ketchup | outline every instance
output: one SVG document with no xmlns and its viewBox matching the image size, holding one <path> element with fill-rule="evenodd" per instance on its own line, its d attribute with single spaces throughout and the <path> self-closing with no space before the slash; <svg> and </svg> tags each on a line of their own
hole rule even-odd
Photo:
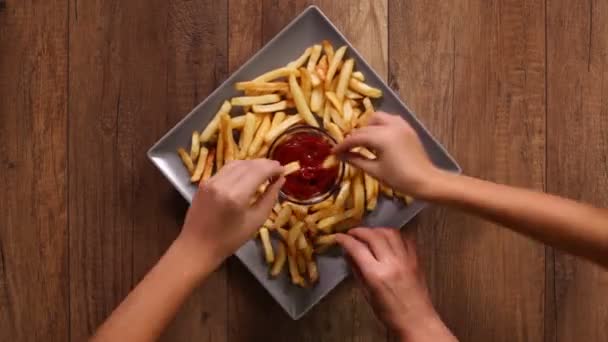
<svg viewBox="0 0 608 342">
<path fill-rule="evenodd" d="M 324 137 L 318 134 L 307 132 L 299 132 L 294 134 L 275 148 L 272 157 L 283 165 L 296 161 L 300 161 L 300 170 L 286 176 L 286 181 L 282 188 L 283 193 L 300 200 L 306 200 L 329 191 L 336 181 L 339 171 L 338 166 L 326 169 L 321 167 L 324 160 L 331 154 L 332 146 Z"/>
</svg>

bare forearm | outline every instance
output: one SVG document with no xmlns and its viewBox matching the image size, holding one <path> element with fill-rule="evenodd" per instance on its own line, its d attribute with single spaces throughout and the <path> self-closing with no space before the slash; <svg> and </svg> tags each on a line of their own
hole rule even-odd
<svg viewBox="0 0 608 342">
<path fill-rule="evenodd" d="M 516 231 L 574 254 L 588 258 L 603 265 L 608 267 L 608 211 L 555 196 L 533 191 L 502 185 L 480 180 L 465 176 L 449 174 L 442 174 L 431 190 L 426 194 L 427 200 L 459 208 L 486 218 L 508 227 Z"/>
<path fill-rule="evenodd" d="M 204 277 L 210 273 L 215 266 L 213 261 L 198 258 L 198 253 L 193 253 L 192 247 L 188 246 L 188 242 L 178 238 L 170 247 L 161 259 L 127 297 L 98 330 L 92 340 L 97 341 L 155 341 L 177 312 L 181 305 Z"/>
</svg>

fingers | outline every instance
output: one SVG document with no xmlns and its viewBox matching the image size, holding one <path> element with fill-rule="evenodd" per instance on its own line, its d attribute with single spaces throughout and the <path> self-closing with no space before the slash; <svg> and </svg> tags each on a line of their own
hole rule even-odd
<svg viewBox="0 0 608 342">
<path fill-rule="evenodd" d="M 385 112 L 384 112 L 379 111 L 374 113 L 368 122 L 369 127 L 370 126 L 374 126 L 379 125 L 388 124 L 397 117 L 396 115 L 392 115 Z"/>
<path fill-rule="evenodd" d="M 337 233 L 336 238 L 337 243 L 341 245 L 345 251 L 355 264 L 357 268 L 361 273 L 364 277 L 368 273 L 370 268 L 374 268 L 378 263 L 367 246 L 363 242 L 359 241 L 353 237 L 345 234 Z"/>
<path fill-rule="evenodd" d="M 406 249 L 407 247 L 401 235 L 401 233 L 398 229 L 390 228 L 376 228 L 378 232 L 384 235 L 393 252 L 400 258 L 405 257 L 407 254 Z"/>
<path fill-rule="evenodd" d="M 352 148 L 361 146 L 369 148 L 374 149 L 374 150 L 379 148 L 377 140 L 374 138 L 378 137 L 381 132 L 378 132 L 378 129 L 374 127 L 364 127 L 355 131 L 344 139 L 341 143 L 334 147 L 333 154 L 341 154 L 351 150 Z"/>
<path fill-rule="evenodd" d="M 279 162 L 267 159 L 254 159 L 256 160 L 238 161 L 232 162 L 238 164 L 231 170 L 231 174 L 223 179 L 224 186 L 231 188 L 238 187 L 238 191 L 248 200 L 251 198 L 261 184 L 268 180 L 278 176 L 283 172 L 283 168 Z"/>
<path fill-rule="evenodd" d="M 377 260 L 381 262 L 388 259 L 393 254 L 393 250 L 385 234 L 379 230 L 367 228 L 354 228 L 349 231 L 348 234 L 367 244 L 371 250 Z"/>
<path fill-rule="evenodd" d="M 255 212 L 263 213 L 264 218 L 268 215 L 273 206 L 277 201 L 279 191 L 285 182 L 285 178 L 282 176 L 274 181 L 261 196 L 256 203 L 254 209 Z"/>
<path fill-rule="evenodd" d="M 367 158 L 358 153 L 349 152 L 345 152 L 342 156 L 343 160 L 348 163 L 364 171 L 377 178 L 378 178 L 377 169 L 378 161 L 376 160 L 367 159 Z"/>
</svg>

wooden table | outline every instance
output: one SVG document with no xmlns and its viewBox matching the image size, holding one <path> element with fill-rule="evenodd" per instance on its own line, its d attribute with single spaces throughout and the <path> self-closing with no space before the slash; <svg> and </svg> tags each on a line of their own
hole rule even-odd
<svg viewBox="0 0 608 342">
<path fill-rule="evenodd" d="M 99 0 L 9 0 L 0 12 L 0 340 L 80 341 L 90 334 L 156 261 L 178 233 L 187 205 L 146 158 L 147 149 L 306 6 L 309 1 Z M 466 173 L 499 182 L 543 190 L 604 206 L 608 205 L 608 2 L 601 0 L 578 1 L 562 0 L 410 0 L 340 1 L 313 1 L 329 16 L 463 166 Z M 405 229 L 415 234 L 434 301 L 446 324 L 464 341 L 608 341 L 608 274 L 596 267 L 484 221 L 453 210 L 435 207 L 426 211 Z M 239 262 L 230 260 L 193 294 L 163 338 L 172 341 L 394 341 L 373 315 L 352 279 L 343 283 L 301 321 L 291 321 Z"/>
</svg>

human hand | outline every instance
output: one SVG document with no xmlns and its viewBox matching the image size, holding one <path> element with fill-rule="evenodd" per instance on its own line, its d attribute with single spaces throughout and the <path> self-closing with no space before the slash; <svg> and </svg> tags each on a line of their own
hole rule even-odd
<svg viewBox="0 0 608 342">
<path fill-rule="evenodd" d="M 189 245 L 203 252 L 218 264 L 235 251 L 252 236 L 256 229 L 262 225 L 277 199 L 279 191 L 285 180 L 281 175 L 283 168 L 278 162 L 265 159 L 234 161 L 226 165 L 214 176 L 205 182 L 201 182 L 186 216 L 182 231 L 179 238 L 189 241 Z M 252 199 L 261 184 L 274 177 L 278 177 L 258 199 L 255 204 L 251 204 Z"/>
<path fill-rule="evenodd" d="M 335 147 L 334 152 L 342 157 L 347 162 L 363 170 L 384 183 L 401 192 L 415 197 L 424 198 L 428 188 L 435 176 L 442 172 L 433 165 L 428 157 L 418 136 L 412 127 L 400 117 L 382 112 L 376 112 L 369 121 L 369 125 L 358 129 L 344 139 L 342 143 Z M 376 154 L 377 158 L 373 160 L 368 159 L 357 153 L 349 152 L 351 149 L 360 146 L 368 148 Z"/>
<path fill-rule="evenodd" d="M 337 234 L 336 240 L 344 249 L 353 266 L 354 273 L 363 286 L 364 294 L 377 316 L 394 332 L 403 340 L 414 341 L 420 340 L 449 341 L 456 340 L 443 324 L 432 305 L 423 275 L 418 266 L 414 241 L 402 239 L 398 230 L 389 228 L 356 228 L 351 230 L 346 234 Z"/>
</svg>

